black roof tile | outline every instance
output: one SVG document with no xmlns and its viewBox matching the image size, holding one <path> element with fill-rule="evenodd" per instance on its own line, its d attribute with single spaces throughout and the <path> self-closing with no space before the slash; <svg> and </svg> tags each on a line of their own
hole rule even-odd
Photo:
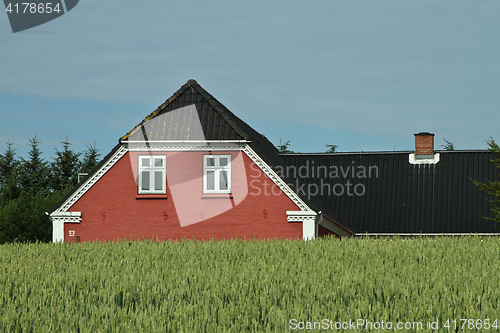
<svg viewBox="0 0 500 333">
<path fill-rule="evenodd" d="M 480 191 L 473 181 L 499 180 L 498 170 L 491 161 L 494 157 L 493 152 L 485 151 L 440 151 L 440 161 L 436 164 L 425 164 L 415 165 L 409 163 L 409 152 L 314 154 L 281 154 L 286 163 L 297 168 L 304 165 L 327 166 L 330 170 L 331 166 L 342 167 L 355 166 L 357 171 L 359 166 L 364 167 L 377 166 L 378 178 L 373 172 L 371 177 L 362 178 L 350 173 L 344 178 L 342 174 L 339 178 L 325 177 L 298 177 L 299 181 L 324 186 L 325 192 L 312 196 L 313 201 L 319 201 L 326 205 L 343 225 L 357 233 L 500 233 L 500 225 L 482 217 L 492 217 L 492 206 L 488 199 L 487 193 Z M 345 185 L 348 180 L 353 185 L 360 184 L 358 190 L 364 187 L 365 191 L 361 196 L 327 192 L 326 182 L 331 187 L 340 184 Z"/>
</svg>

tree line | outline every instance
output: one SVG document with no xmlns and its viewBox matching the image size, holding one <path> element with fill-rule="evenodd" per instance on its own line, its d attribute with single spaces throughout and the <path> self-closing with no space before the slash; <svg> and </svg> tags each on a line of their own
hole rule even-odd
<svg viewBox="0 0 500 333">
<path fill-rule="evenodd" d="M 61 142 L 62 146 L 61 150 L 55 149 L 54 155 L 50 161 L 43 159 L 39 146 L 41 142 L 35 137 L 29 140 L 31 148 L 27 159 L 17 156 L 13 142 L 7 142 L 7 148 L 4 154 L 0 154 L 0 244 L 8 242 L 50 242 L 52 238 L 52 225 L 49 218 L 45 213 L 61 200 L 78 181 L 78 173 L 89 173 L 98 163 L 101 155 L 95 145 L 87 145 L 84 152 L 76 152 L 71 149 L 71 143 L 67 140 Z"/>
</svg>

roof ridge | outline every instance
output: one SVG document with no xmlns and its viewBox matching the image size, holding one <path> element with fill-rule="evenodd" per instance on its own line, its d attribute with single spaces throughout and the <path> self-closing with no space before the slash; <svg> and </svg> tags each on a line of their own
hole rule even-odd
<svg viewBox="0 0 500 333">
<path fill-rule="evenodd" d="M 389 150 L 385 151 L 356 151 L 336 152 L 332 153 L 326 152 L 306 152 L 284 153 L 280 153 L 279 156 L 302 155 L 316 155 L 329 156 L 350 155 L 364 155 L 371 154 L 369 155 L 381 154 L 379 155 L 386 154 L 401 154 L 414 153 L 414 150 L 410 150 L 392 151 Z M 475 152 L 479 153 L 484 152 L 489 152 L 489 149 L 457 149 L 453 150 L 434 150 L 434 152 L 439 153 L 450 153 Z"/>
</svg>

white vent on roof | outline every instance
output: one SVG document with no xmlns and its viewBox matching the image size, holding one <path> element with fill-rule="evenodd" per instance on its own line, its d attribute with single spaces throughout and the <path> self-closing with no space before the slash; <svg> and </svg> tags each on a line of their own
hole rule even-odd
<svg viewBox="0 0 500 333">
<path fill-rule="evenodd" d="M 438 153 L 435 154 L 430 156 L 430 158 L 421 158 L 420 156 L 418 159 L 415 153 L 410 153 L 409 156 L 409 163 L 412 164 L 436 164 L 439 162 L 440 158 L 440 154 Z"/>
</svg>

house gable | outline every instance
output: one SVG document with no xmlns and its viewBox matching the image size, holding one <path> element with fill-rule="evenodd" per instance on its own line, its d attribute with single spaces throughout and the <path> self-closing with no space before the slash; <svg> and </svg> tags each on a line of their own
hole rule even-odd
<svg viewBox="0 0 500 333">
<path fill-rule="evenodd" d="M 191 173 L 200 172 L 201 164 L 191 162 L 203 160 L 204 151 L 173 151 L 169 152 L 158 152 L 154 154 L 167 154 L 167 161 L 172 157 L 177 161 L 170 166 L 174 169 L 166 171 L 172 175 L 172 181 L 167 181 L 167 196 L 152 199 L 138 195 L 130 159 L 134 157 L 134 152 L 128 152 L 105 174 L 72 206 L 72 210 L 82 212 L 82 223 L 64 223 L 64 241 L 87 241 L 96 239 L 104 241 L 119 239 L 144 238 L 175 239 L 179 240 L 192 238 L 200 240 L 242 238 L 284 238 L 291 239 L 302 238 L 302 223 L 287 223 L 286 211 L 298 211 L 297 205 L 268 178 L 251 159 L 243 151 L 223 151 L 223 153 L 239 156 L 247 172 L 245 182 L 250 184 L 247 193 L 234 193 L 230 196 L 204 196 L 201 191 L 201 179 L 178 179 L 178 176 L 189 177 L 182 170 L 188 167 L 194 168 Z M 222 152 L 213 150 L 214 155 Z"/>
<path fill-rule="evenodd" d="M 190 80 L 168 100 L 120 139 L 120 143 L 89 175 L 83 182 L 79 184 L 57 205 L 49 212 L 54 224 L 54 241 L 64 240 L 63 224 L 69 222 L 67 215 L 71 212 L 77 214 L 80 201 L 117 163 L 121 163 L 123 156 L 131 156 L 129 152 L 146 152 L 150 154 L 155 152 L 236 150 L 244 153 L 263 173 L 293 204 L 286 212 L 288 221 L 292 223 L 296 221 L 302 222 L 302 232 L 305 239 L 314 238 L 317 234 L 318 212 L 327 213 L 328 209 L 312 203 L 295 191 L 291 182 L 275 172 L 275 168 L 284 165 L 274 145 L 236 116 L 198 85 L 196 81 Z M 351 235 L 350 231 L 336 222 L 343 235 Z M 71 217 L 71 223 L 79 223 L 85 216 Z M 130 160 L 131 165 L 139 162 Z"/>
</svg>

